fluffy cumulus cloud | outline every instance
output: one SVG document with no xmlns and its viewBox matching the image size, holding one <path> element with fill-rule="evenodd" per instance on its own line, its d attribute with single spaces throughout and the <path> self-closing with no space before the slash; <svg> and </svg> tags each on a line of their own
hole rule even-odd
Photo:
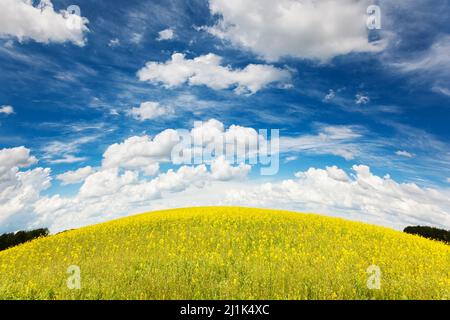
<svg viewBox="0 0 450 320">
<path fill-rule="evenodd" d="M 353 166 L 353 174 L 334 166 L 323 169 L 312 168 L 295 174 L 295 178 L 267 183 L 248 179 L 252 166 L 243 161 L 230 160 L 224 155 L 203 159 L 201 163 L 174 163 L 173 152 L 175 145 L 188 155 L 201 154 L 217 142 L 234 141 L 239 151 L 240 141 L 245 152 L 250 152 L 243 144 L 259 139 L 256 129 L 234 125 L 227 127 L 219 121 L 211 119 L 203 123 L 195 123 L 191 130 L 167 129 L 154 136 L 135 136 L 110 146 L 104 151 L 102 165 L 96 168 L 84 167 L 57 175 L 62 184 L 81 184 L 77 193 L 71 196 L 64 196 L 59 194 L 43 195 L 43 191 L 50 187 L 51 180 L 50 169 L 42 168 L 28 169 L 38 161 L 25 147 L 0 150 L 0 232 L 42 226 L 50 227 L 53 232 L 159 208 L 178 207 L 193 205 L 236 204 L 291 209 L 301 211 L 311 211 L 400 228 L 410 224 L 425 224 L 450 227 L 450 195 L 448 190 L 423 188 L 411 183 L 399 183 L 388 176 L 380 177 L 372 173 L 368 166 Z M 295 152 L 324 152 L 337 153 L 346 146 L 345 142 L 360 139 L 362 133 L 359 127 L 321 125 L 317 135 L 293 137 L 280 142 L 280 152 L 288 154 Z M 164 172 L 160 172 L 160 163 L 171 164 L 171 168 Z M 195 145 L 178 144 L 185 138 Z"/>
<path fill-rule="evenodd" d="M 28 189 L 34 190 L 33 197 L 24 198 L 24 210 L 30 214 L 27 223 L 17 224 L 18 228 L 40 226 L 48 226 L 55 230 L 73 227 L 135 212 L 150 210 L 156 200 L 195 188 L 201 188 L 219 183 L 233 184 L 246 178 L 253 167 L 244 161 L 256 158 L 256 152 L 265 153 L 268 141 L 256 129 L 235 125 L 226 126 L 221 122 L 212 118 L 205 122 L 196 122 L 190 130 L 174 129 L 167 129 L 153 136 L 133 136 L 121 142 L 110 145 L 104 152 L 101 167 L 93 168 L 89 166 L 65 172 L 56 176 L 62 185 L 81 184 L 79 191 L 74 197 L 65 197 L 58 195 L 41 197 L 40 193 L 50 185 L 49 169 L 36 169 L 35 174 L 42 179 L 40 186 Z M 347 139 L 351 140 L 361 136 L 354 127 L 322 126 L 316 136 L 302 136 L 283 139 L 281 152 L 287 153 L 327 149 L 331 152 L 338 152 L 332 148 L 333 143 L 343 148 L 342 143 Z M 35 163 L 36 159 L 29 154 L 29 150 L 24 148 L 8 149 L 8 154 L 0 156 L 2 177 L 11 176 L 12 182 L 18 179 L 15 175 L 25 175 L 19 170 Z M 237 159 L 230 159 L 228 154 L 212 156 L 211 151 L 224 146 L 228 143 L 233 143 L 233 155 L 238 155 Z M 161 163 L 172 164 L 181 167 L 160 173 Z M 180 151 L 184 162 L 174 157 L 174 150 Z M 217 201 L 210 203 L 198 199 L 198 204 L 212 204 L 217 202 L 221 195 L 215 195 Z M 298 150 L 295 145 L 307 144 L 306 149 Z M 12 210 L 12 215 L 20 211 Z M 259 142 L 259 150 L 255 148 Z"/>
<path fill-rule="evenodd" d="M 161 106 L 158 102 L 148 101 L 141 103 L 139 107 L 134 107 L 129 111 L 129 115 L 130 115 L 137 120 L 142 121 L 150 120 L 164 116 L 172 115 L 174 111 L 170 107 Z"/>
<path fill-rule="evenodd" d="M 247 93 L 252 94 L 264 88 L 270 84 L 277 82 L 286 84 L 290 79 L 291 76 L 289 71 L 277 68 L 271 65 L 259 64 L 250 64 L 242 69 L 234 69 L 229 66 L 222 65 L 222 58 L 212 53 L 191 59 L 187 59 L 185 55 L 180 53 L 176 53 L 172 55 L 171 59 L 163 63 L 150 61 L 143 68 L 138 71 L 138 76 L 141 81 L 147 81 L 153 83 L 160 83 L 169 88 L 176 87 L 186 83 L 191 86 L 196 86 L 203 85 L 216 90 L 226 89 L 233 87 L 237 94 Z"/>
<path fill-rule="evenodd" d="M 214 179 L 223 181 L 227 181 L 233 179 L 237 177 L 246 177 L 251 170 L 251 166 L 247 164 L 241 163 L 235 167 L 231 165 L 225 158 L 223 155 L 212 161 L 211 166 L 211 174 Z"/>
<path fill-rule="evenodd" d="M 2 105 L 4 106 L 0 106 L 0 114 L 9 115 L 13 114 L 14 112 L 14 110 L 12 106 L 6 105 Z"/>
<path fill-rule="evenodd" d="M 0 174 L 3 180 L 6 176 L 8 172 L 17 171 L 18 168 L 22 168 L 30 166 L 36 163 L 37 159 L 30 155 L 30 150 L 24 147 L 15 147 L 17 148 L 3 149 L 0 150 Z"/>
<path fill-rule="evenodd" d="M 137 171 L 128 170 L 124 171 L 117 168 L 103 168 L 87 177 L 79 190 L 78 194 L 72 197 L 63 197 L 59 195 L 48 197 L 42 197 L 35 203 L 34 210 L 35 215 L 33 219 L 34 225 L 43 225 L 50 226 L 52 230 L 61 230 L 105 220 L 124 215 L 150 210 L 156 200 L 164 198 L 169 200 L 172 195 L 190 189 L 198 190 L 218 180 L 231 180 L 242 179 L 247 169 L 243 164 L 236 169 L 231 165 L 223 172 L 224 163 L 209 170 L 205 164 L 196 166 L 182 166 L 176 170 L 171 169 L 150 179 L 140 177 Z"/>
<path fill-rule="evenodd" d="M 0 3 L 0 37 L 15 38 L 21 41 L 31 39 L 37 42 L 46 43 L 53 42 L 57 43 L 70 42 L 82 47 L 85 43 L 85 33 L 89 31 L 87 26 L 88 22 L 87 19 L 67 10 L 55 11 L 51 0 L 41 0 L 38 6 L 33 6 L 33 1 L 29 0 L 2 0 Z"/>
<path fill-rule="evenodd" d="M 190 133 L 191 141 L 197 146 L 201 146 L 201 150 L 215 150 L 222 151 L 226 154 L 227 151 L 225 145 L 232 145 L 237 156 L 250 158 L 256 156 L 256 152 L 266 152 L 266 145 L 267 141 L 265 136 L 261 135 L 253 128 L 236 125 L 232 125 L 226 129 L 223 124 L 215 119 L 211 119 L 205 122 L 195 123 L 193 128 Z M 191 150 L 192 155 L 196 157 L 195 150 Z M 259 148 L 258 147 L 258 142 L 260 143 Z"/>
<path fill-rule="evenodd" d="M 20 225 L 33 211 L 33 206 L 39 199 L 40 193 L 50 186 L 50 169 L 38 168 L 22 171 L 20 170 L 31 166 L 37 162 L 36 158 L 30 155 L 30 150 L 24 147 L 16 147 L 18 148 L 2 149 L 0 151 L 0 230 L 13 230 L 16 224 Z"/>
<path fill-rule="evenodd" d="M 256 129 L 234 125 L 226 129 L 222 122 L 213 119 L 203 122 L 197 122 L 191 130 L 183 130 L 167 129 L 151 137 L 147 135 L 131 137 L 120 143 L 110 145 L 103 154 L 102 168 L 119 168 L 136 171 L 152 176 L 158 173 L 160 163 L 173 163 L 177 165 L 199 163 L 212 164 L 213 159 L 218 161 L 213 164 L 214 177 L 221 181 L 237 176 L 243 176 L 248 170 L 248 166 L 241 166 L 234 169 L 226 166 L 225 159 L 221 158 L 219 154 L 215 158 L 209 153 L 213 150 L 224 153 L 226 143 L 233 144 L 236 154 L 249 158 L 255 155 L 258 140 L 264 142 L 264 137 L 260 137 Z"/>
<path fill-rule="evenodd" d="M 179 192 L 190 186 L 199 185 L 199 181 L 204 181 L 206 174 L 206 166 L 182 167 L 175 171 L 171 170 L 152 179 L 140 179 L 136 171 L 122 171 L 116 168 L 103 169 L 88 176 L 75 197 L 63 197 L 59 195 L 48 197 L 41 197 L 35 206 L 35 224 L 50 226 L 52 230 L 61 230 L 106 220 L 123 215 L 145 211 L 150 209 L 153 201 L 160 198 L 166 193 Z"/>
<path fill-rule="evenodd" d="M 110 169 L 105 169 L 94 173 L 88 176 L 80 189 L 79 193 L 80 197 L 85 198 L 100 198 L 104 196 L 113 195 L 117 194 L 123 187 L 127 186 L 132 185 L 137 182 L 138 176 L 136 172 L 126 171 L 121 175 L 118 168 L 112 168 Z"/>
<path fill-rule="evenodd" d="M 375 52 L 382 49 L 382 43 L 372 43 L 368 41 L 368 35 L 366 11 L 371 2 L 367 0 L 343 0 L 339 1 L 329 0 L 307 0 L 303 1 L 291 0 L 250 0 L 246 1 L 234 0 L 210 0 L 209 5 L 211 13 L 218 16 L 218 22 L 212 27 L 205 28 L 211 33 L 222 39 L 228 40 L 236 45 L 250 50 L 270 61 L 276 60 L 286 56 L 326 61 L 336 56 L 356 52 Z"/>
<path fill-rule="evenodd" d="M 311 168 L 306 171 L 297 173 L 295 179 L 290 179 L 275 183 L 267 183 L 251 190 L 237 189 L 228 192 L 226 203 L 270 207 L 276 207 L 336 215 L 352 219 L 399 228 L 409 225 L 423 224 L 450 228 L 450 191 L 422 188 L 412 183 L 399 183 L 388 176 L 380 177 L 372 173 L 369 167 L 362 165 L 356 165 L 352 167 L 355 174 L 349 175 L 344 171 L 336 167 L 328 167 L 324 169 Z"/>
<path fill-rule="evenodd" d="M 159 171 L 159 162 L 169 162 L 172 150 L 179 141 L 179 135 L 176 130 L 168 129 L 156 135 L 153 139 L 147 135 L 143 136 L 134 136 L 127 139 L 123 142 L 114 144 L 108 147 L 103 156 L 102 164 L 103 168 L 120 168 L 132 170 L 138 170 L 143 172 L 148 175 L 154 175 Z"/>
<path fill-rule="evenodd" d="M 57 175 L 56 179 L 60 180 L 62 185 L 81 183 L 78 193 L 71 197 L 64 197 L 58 194 L 51 196 L 41 196 L 41 192 L 50 186 L 50 170 L 40 168 L 24 172 L 19 170 L 35 163 L 36 159 L 29 154 L 29 150 L 25 148 L 7 149 L 0 151 L 0 164 L 1 181 L 6 190 L 2 194 L 1 208 L 5 219 L 23 212 L 28 214 L 26 221 L 13 220 L 17 229 L 38 226 L 48 226 L 53 230 L 61 230 L 131 213 L 148 210 L 154 200 L 192 188 L 201 188 L 215 181 L 238 181 L 246 178 L 251 169 L 250 165 L 240 163 L 235 166 L 222 157 L 210 159 L 203 164 L 182 165 L 177 169 L 170 169 L 163 173 L 159 173 L 160 163 L 171 163 L 173 147 L 181 141 L 182 133 L 172 129 L 167 129 L 154 136 L 133 136 L 120 143 L 110 145 L 103 154 L 102 164 L 99 168 L 84 167 Z M 202 142 L 197 147 L 201 149 L 205 148 L 217 138 L 223 139 L 227 136 L 234 137 L 239 131 L 252 135 L 257 133 L 253 129 L 236 126 L 232 126 L 226 130 L 223 124 L 212 118 L 202 126 L 198 125 L 186 132 L 190 138 Z M 185 146 L 181 144 L 183 152 L 191 152 Z"/>
<path fill-rule="evenodd" d="M 74 171 L 68 171 L 64 173 L 57 175 L 56 179 L 60 180 L 62 185 L 67 185 L 80 183 L 82 182 L 90 175 L 96 170 L 91 167 L 92 166 L 87 166 L 78 169 Z"/>
</svg>

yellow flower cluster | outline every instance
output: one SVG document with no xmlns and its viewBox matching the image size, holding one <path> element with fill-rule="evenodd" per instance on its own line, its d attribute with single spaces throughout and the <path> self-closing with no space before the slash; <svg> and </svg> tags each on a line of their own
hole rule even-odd
<svg viewBox="0 0 450 320">
<path fill-rule="evenodd" d="M 36 240 L 0 253 L 0 299 L 450 299 L 450 246 L 388 229 L 334 218 L 270 210 L 227 207 L 209 207 L 172 210 L 149 213 L 80 229 Z M 66 284 L 71 275 L 66 272 L 72 264 L 79 267 L 80 290 L 71 288 Z M 377 288 L 369 287 L 372 275 L 366 272 L 371 265 L 379 268 Z"/>
</svg>

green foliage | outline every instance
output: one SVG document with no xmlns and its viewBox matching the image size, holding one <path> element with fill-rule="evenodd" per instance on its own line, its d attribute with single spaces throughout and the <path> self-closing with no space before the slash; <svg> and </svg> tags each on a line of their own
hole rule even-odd
<svg viewBox="0 0 450 320">
<path fill-rule="evenodd" d="M 445 230 L 432 227 L 422 226 L 409 226 L 404 229 L 404 232 L 407 233 L 421 236 L 429 239 L 441 241 L 450 244 L 450 231 Z"/>
<path fill-rule="evenodd" d="M 0 235 L 0 251 L 7 249 L 32 240 L 37 238 L 42 237 L 48 236 L 50 230 L 42 228 L 41 229 L 37 229 L 29 231 L 19 231 L 15 233 L 8 233 Z"/>
</svg>

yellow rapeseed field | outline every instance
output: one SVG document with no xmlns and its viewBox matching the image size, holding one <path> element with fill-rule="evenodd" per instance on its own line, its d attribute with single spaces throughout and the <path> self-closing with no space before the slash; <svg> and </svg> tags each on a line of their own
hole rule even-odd
<svg viewBox="0 0 450 320">
<path fill-rule="evenodd" d="M 315 215 L 269 210 L 222 207 L 208 207 L 161 211 L 131 217 L 67 232 L 33 241 L 0 253 L 0 298 L 5 299 L 450 299 L 450 246 L 385 228 Z M 79 279 L 80 290 L 72 285 Z M 71 273 L 78 268 L 81 273 Z"/>
</svg>

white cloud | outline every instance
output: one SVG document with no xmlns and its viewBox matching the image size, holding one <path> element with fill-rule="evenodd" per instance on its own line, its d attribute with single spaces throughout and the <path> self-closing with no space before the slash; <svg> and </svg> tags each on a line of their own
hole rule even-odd
<svg viewBox="0 0 450 320">
<path fill-rule="evenodd" d="M 175 34 L 174 30 L 170 28 L 168 28 L 163 30 L 158 33 L 158 36 L 156 40 L 159 41 L 170 40 L 174 38 Z"/>
<path fill-rule="evenodd" d="M 391 56 L 393 55 L 386 55 L 390 65 L 402 72 L 414 76 L 413 79 L 420 82 L 420 87 L 425 83 L 429 83 L 432 91 L 446 96 L 450 96 L 450 91 L 449 87 L 450 79 L 450 55 L 448 54 L 450 51 L 450 35 L 446 34 L 437 38 L 430 47 L 418 53 L 411 54 L 407 55 L 407 59 L 403 57 L 399 59 Z"/>
<path fill-rule="evenodd" d="M 126 171 L 122 172 L 117 168 L 103 168 L 99 171 L 92 174 L 86 178 L 77 195 L 65 198 L 58 195 L 50 197 L 42 197 L 36 202 L 34 211 L 36 216 L 31 221 L 33 225 L 43 225 L 50 226 L 51 230 L 57 231 L 106 220 L 149 210 L 157 199 L 166 199 L 166 206 L 169 207 L 172 195 L 192 188 L 199 195 L 199 189 L 205 190 L 207 185 L 222 178 L 208 171 L 207 166 L 203 164 L 196 166 L 183 166 L 176 170 L 170 169 L 166 172 L 162 173 L 150 180 L 139 177 L 137 171 Z M 236 169 L 230 166 L 231 175 L 227 176 L 227 181 L 244 178 L 243 168 Z"/>
<path fill-rule="evenodd" d="M 150 209 L 153 200 L 158 199 L 193 188 L 202 188 L 215 181 L 238 181 L 245 178 L 252 167 L 243 163 L 233 166 L 222 157 L 205 164 L 186 166 L 182 166 L 176 170 L 171 169 L 164 173 L 158 174 L 160 163 L 171 162 L 172 147 L 179 142 L 180 136 L 176 130 L 166 129 L 152 138 L 148 136 L 132 137 L 123 142 L 109 146 L 103 155 L 102 167 L 98 168 L 86 167 L 60 174 L 56 178 L 64 184 L 83 183 L 76 195 L 72 197 L 64 197 L 56 195 L 50 197 L 40 196 L 40 191 L 49 186 L 49 169 L 42 169 L 42 179 L 47 178 L 39 188 L 33 186 L 34 197 L 25 199 L 26 207 L 29 214 L 27 221 L 16 222 L 18 228 L 48 226 L 54 230 L 65 229 L 105 220 L 109 218 Z M 252 129 L 232 125 L 227 131 L 219 121 L 211 119 L 202 127 L 198 126 L 187 132 L 193 136 L 205 136 L 203 148 L 217 136 L 250 135 L 257 132 Z M 29 156 L 29 149 L 19 148 L 6 154 L 0 153 L 0 160 L 6 165 L 8 170 L 14 166 L 16 173 L 18 166 L 28 166 L 37 160 Z M 57 145 L 50 149 L 60 149 Z M 16 210 L 8 215 L 15 215 Z"/>
<path fill-rule="evenodd" d="M 81 162 L 88 160 L 88 158 L 86 157 L 80 157 L 69 154 L 65 154 L 61 157 L 56 159 L 47 160 L 48 163 L 53 164 L 71 164 Z"/>
<path fill-rule="evenodd" d="M 172 156 L 173 147 L 180 142 L 180 130 L 166 129 L 152 138 L 148 136 L 137 136 L 131 137 L 122 142 L 109 146 L 103 155 L 102 167 L 95 169 L 83 168 L 60 175 L 57 178 L 68 183 L 84 181 L 77 196 L 65 198 L 58 195 L 50 197 L 42 197 L 36 204 L 35 212 L 38 216 L 34 218 L 35 225 L 49 225 L 54 230 L 74 227 L 136 212 L 150 210 L 157 199 L 167 199 L 166 206 L 176 205 L 171 200 L 174 193 L 180 193 L 197 188 L 197 194 L 206 194 L 210 186 L 219 182 L 233 185 L 246 178 L 251 169 L 250 165 L 243 163 L 234 166 L 222 156 L 215 159 L 204 159 L 204 164 L 188 166 L 184 165 L 177 170 L 171 169 L 164 173 L 158 173 L 161 163 L 169 163 L 173 161 Z M 192 152 L 196 154 L 208 149 L 218 141 L 235 141 L 240 154 L 249 154 L 253 151 L 246 148 L 246 142 L 258 140 L 258 133 L 255 129 L 235 125 L 225 128 L 224 124 L 213 118 L 201 124 L 196 123 L 191 130 L 185 132 L 198 143 L 201 138 L 201 144 L 195 147 L 199 149 L 189 150 L 183 149 L 183 152 Z M 310 142 L 309 147 L 320 149 L 345 140 L 359 138 L 360 134 L 356 132 L 356 128 L 340 126 L 321 126 L 319 135 L 311 137 L 301 137 L 297 142 Z M 342 180 L 346 177 L 336 170 L 330 169 L 331 174 L 338 180 Z M 208 195 L 196 200 L 199 204 L 214 204 L 206 201 L 212 196 Z M 293 152 L 292 148 L 288 148 L 282 152 Z M 214 195 L 215 200 L 225 195 Z M 73 212 L 78 213 L 75 218 Z M 199 187 L 202 191 L 198 192 Z"/>
<path fill-rule="evenodd" d="M 130 41 L 135 44 L 137 44 L 141 43 L 141 42 L 143 38 L 143 34 L 139 33 L 133 33 L 131 36 Z"/>
<path fill-rule="evenodd" d="M 447 182 L 450 183 L 450 178 L 447 178 Z"/>
<path fill-rule="evenodd" d="M 231 41 L 234 45 L 249 49 L 266 59 L 272 61 L 288 56 L 326 61 L 336 56 L 356 52 L 377 52 L 383 48 L 382 43 L 369 43 L 368 35 L 366 11 L 371 2 L 366 0 L 345 0 L 337 1 L 331 0 L 311 1 L 281 0 L 275 1 L 269 0 L 209 0 L 210 13 L 220 16 L 219 22 L 214 26 L 205 29 L 217 37 Z"/>
<path fill-rule="evenodd" d="M 41 194 L 50 184 L 50 169 L 38 168 L 26 171 L 20 171 L 36 163 L 29 150 L 23 147 L 0 150 L 0 230 L 12 230 L 42 226 L 50 227 L 53 232 L 158 208 L 192 205 L 235 204 L 280 208 L 342 216 L 347 218 L 400 228 L 410 224 L 425 224 L 450 227 L 450 195 L 448 190 L 423 188 L 411 183 L 399 183 L 388 176 L 380 177 L 373 174 L 367 166 L 354 166 L 352 175 L 335 166 L 320 169 L 312 168 L 295 174 L 295 178 L 267 183 L 245 180 L 252 167 L 243 163 L 232 165 L 223 156 L 198 165 L 182 166 L 158 174 L 160 163 L 170 163 L 173 146 L 179 142 L 180 130 L 168 129 L 154 136 L 133 137 L 108 147 L 103 156 L 102 166 L 98 168 L 85 167 L 56 176 L 63 184 L 82 183 L 77 195 L 66 197 L 61 195 L 45 196 Z M 352 143 L 362 137 L 361 128 L 352 126 L 329 126 L 321 125 L 317 134 L 287 138 L 280 146 L 282 153 L 309 152 L 353 155 Z M 201 125 L 197 124 L 187 133 L 192 137 L 203 137 L 203 144 L 197 147 L 203 150 L 218 137 L 239 139 L 246 142 L 258 136 L 257 130 L 236 125 L 227 128 L 219 121 L 212 119 Z"/>
<path fill-rule="evenodd" d="M 23 219 L 33 211 L 33 205 L 39 198 L 41 192 L 50 186 L 50 169 L 37 168 L 23 172 L 19 169 L 29 167 L 37 162 L 36 158 L 30 155 L 30 150 L 24 147 L 19 147 L 8 149 L 0 149 L 0 230 L 5 230 L 13 228 L 15 224 L 13 220 L 17 221 Z"/>
<path fill-rule="evenodd" d="M 296 174 L 297 179 L 290 179 L 275 183 L 269 183 L 263 184 L 256 188 L 252 185 L 251 189 L 243 187 L 228 192 L 226 204 L 230 204 L 252 206 L 286 208 L 295 210 L 335 215 L 352 219 L 399 228 L 409 225 L 424 224 L 450 228 L 450 196 L 449 191 L 424 188 L 419 187 L 412 183 L 399 183 L 387 176 L 382 178 L 372 174 L 368 166 L 352 166 L 355 174 L 350 177 L 341 169 L 334 167 L 323 169 L 312 168 Z"/>
<path fill-rule="evenodd" d="M 216 180 L 224 181 L 228 181 L 237 178 L 243 178 L 247 176 L 251 169 L 251 166 L 243 163 L 241 163 L 236 167 L 231 166 L 229 162 L 225 158 L 223 155 L 212 161 L 211 166 L 211 176 Z"/>
<path fill-rule="evenodd" d="M 133 107 L 129 112 L 130 115 L 137 120 L 142 121 L 154 119 L 159 117 L 173 114 L 173 110 L 168 107 L 162 106 L 157 102 L 148 101 L 141 103 L 139 107 Z"/>
<path fill-rule="evenodd" d="M 289 156 L 285 158 L 284 163 L 288 163 L 294 161 L 298 159 L 298 156 Z"/>
<path fill-rule="evenodd" d="M 433 86 L 432 89 L 432 91 L 443 95 L 448 96 L 450 97 L 450 89 L 445 87 L 439 86 Z"/>
<path fill-rule="evenodd" d="M 12 49 L 14 46 L 14 41 L 10 40 L 9 40 L 4 43 L 4 47 L 8 49 Z"/>
<path fill-rule="evenodd" d="M 81 226 L 92 223 L 103 221 L 125 215 L 147 210 L 151 205 L 152 201 L 161 197 L 161 191 L 157 189 L 157 184 L 153 180 L 147 181 L 138 179 L 136 172 L 128 171 L 122 173 L 116 168 L 105 169 L 95 173 L 88 177 L 77 195 L 73 197 L 62 197 L 58 194 L 51 197 L 43 197 L 35 204 L 35 215 L 33 224 L 49 226 L 54 231 L 58 231 Z"/>
<path fill-rule="evenodd" d="M 355 103 L 359 105 L 363 104 L 363 105 L 368 103 L 370 102 L 370 98 L 368 96 L 361 94 L 356 94 L 355 99 Z"/>
<path fill-rule="evenodd" d="M 337 166 L 334 166 L 330 167 L 326 167 L 326 169 L 328 177 L 336 181 L 347 182 L 350 180 L 350 179 L 346 173 L 341 168 L 340 170 Z M 297 178 L 300 178 L 305 175 L 302 173 L 296 173 Z"/>
<path fill-rule="evenodd" d="M 194 123 L 194 128 L 190 131 L 189 136 L 192 141 L 195 145 L 193 149 L 184 149 L 182 153 L 201 160 L 206 163 L 210 163 L 215 158 L 219 157 L 219 152 L 224 153 L 227 158 L 232 156 L 229 150 L 224 149 L 224 144 L 228 144 L 233 147 L 233 155 L 237 157 L 233 161 L 239 163 L 248 160 L 256 161 L 256 157 L 265 155 L 270 156 L 268 146 L 273 141 L 267 141 L 266 137 L 254 129 L 249 127 L 245 127 L 237 125 L 231 125 L 226 129 L 223 123 L 215 119 L 211 119 L 205 122 Z M 278 150 L 273 150 L 273 156 L 278 156 Z M 213 149 L 215 152 L 215 156 L 210 155 Z"/>
<path fill-rule="evenodd" d="M 205 165 L 200 165 L 195 167 L 193 166 L 184 166 L 180 167 L 177 171 L 170 169 L 167 172 L 160 175 L 156 178 L 150 182 L 154 184 L 159 191 L 166 192 L 178 192 L 182 191 L 186 189 L 191 185 L 195 185 L 200 188 L 204 186 L 208 177 L 208 173 L 207 169 Z"/>
<path fill-rule="evenodd" d="M 62 185 L 67 185 L 80 183 L 82 182 L 90 175 L 95 171 L 91 166 L 85 166 L 87 167 L 80 168 L 74 171 L 68 171 L 62 174 L 58 174 L 56 178 L 62 182 Z"/>
<path fill-rule="evenodd" d="M 45 145 L 42 149 L 44 154 L 43 158 L 47 162 L 53 164 L 68 164 L 85 161 L 87 158 L 74 155 L 74 153 L 79 152 L 81 146 L 86 144 L 91 143 L 98 139 L 99 135 L 85 135 L 74 139 L 70 141 L 53 141 Z M 76 128 L 72 128 L 76 130 Z"/>
<path fill-rule="evenodd" d="M 323 101 L 325 102 L 329 102 L 333 100 L 335 98 L 336 94 L 334 90 L 330 89 L 328 94 L 324 97 Z"/>
<path fill-rule="evenodd" d="M 150 210 L 198 205 L 241 205 L 287 209 L 305 212 L 313 212 L 402 229 L 407 225 L 430 225 L 450 228 L 450 196 L 447 190 L 422 188 L 410 183 L 399 183 L 387 176 L 379 177 L 373 174 L 367 166 L 353 166 L 354 174 L 349 175 L 343 170 L 335 166 L 322 169 L 311 168 L 296 174 L 296 178 L 270 183 L 257 183 L 250 181 L 221 181 L 213 177 L 213 173 L 208 171 L 205 165 L 184 166 L 176 170 L 170 170 L 150 180 L 139 179 L 136 174 L 126 171 L 121 174 L 115 169 L 108 169 L 102 173 L 96 173 L 85 185 L 84 192 L 70 198 L 64 198 L 60 196 L 42 197 L 36 205 L 37 224 L 51 226 L 52 230 L 60 230 Z"/>
<path fill-rule="evenodd" d="M 285 82 L 289 81 L 291 76 L 289 71 L 277 68 L 271 65 L 251 64 L 247 65 L 244 69 L 233 69 L 229 66 L 223 66 L 221 57 L 211 53 L 197 57 L 193 59 L 186 59 L 185 55 L 180 53 L 174 53 L 170 59 L 164 63 L 150 61 L 142 69 L 138 71 L 138 76 L 141 81 L 147 81 L 153 83 L 161 83 L 168 88 L 176 87 L 186 83 L 191 86 L 204 85 L 215 90 L 219 90 L 234 87 L 237 94 L 247 93 L 252 94 L 275 82 Z"/>
<path fill-rule="evenodd" d="M 356 143 L 363 135 L 360 128 L 355 126 L 320 126 L 317 134 L 313 135 L 309 134 L 296 136 L 280 136 L 280 151 L 283 153 L 287 153 L 302 152 L 316 154 L 330 154 L 342 157 L 347 160 L 351 160 L 360 154 L 359 145 Z"/>
<path fill-rule="evenodd" d="M 164 193 L 180 192 L 193 186 L 202 187 L 207 183 L 216 179 L 231 179 L 235 176 L 242 177 L 245 167 L 234 168 L 223 163 L 215 168 L 209 174 L 205 165 L 194 167 L 183 166 L 176 171 L 170 170 L 151 180 L 139 179 L 138 171 L 149 171 L 152 165 L 158 167 L 158 161 L 169 161 L 172 140 L 175 130 L 165 130 L 152 140 L 148 137 L 133 137 L 120 144 L 111 145 L 104 155 L 103 167 L 96 172 L 89 167 L 65 173 L 56 177 L 65 183 L 84 182 L 76 196 L 64 198 L 59 195 L 48 197 L 41 197 L 39 193 L 50 186 L 50 170 L 40 168 L 25 172 L 19 172 L 19 168 L 27 167 L 35 163 L 36 159 L 29 155 L 29 150 L 24 147 L 0 150 L 0 202 L 2 230 L 13 230 L 39 226 L 48 226 L 55 230 L 70 228 L 134 212 L 150 208 L 152 200 L 161 198 Z M 118 167 L 128 170 L 123 172 Z M 155 174 L 153 168 L 150 174 Z"/>
<path fill-rule="evenodd" d="M 215 147 L 218 142 L 225 142 L 235 141 L 237 154 L 250 156 L 250 153 L 254 154 L 257 150 L 253 148 L 249 148 L 249 141 L 257 142 L 258 136 L 258 132 L 252 128 L 248 128 L 235 125 L 232 125 L 225 130 L 224 124 L 214 118 L 204 122 L 195 123 L 191 131 L 183 132 L 172 129 L 167 129 L 161 132 L 152 138 L 148 136 L 134 136 L 127 139 L 121 143 L 117 143 L 109 146 L 103 155 L 102 168 L 122 168 L 128 170 L 135 170 L 140 171 L 150 176 L 156 174 L 159 170 L 159 164 L 171 162 L 177 164 L 179 159 L 175 159 L 172 154 L 176 146 L 180 148 L 180 152 L 189 157 L 189 164 L 194 156 L 201 156 L 205 150 L 204 162 L 208 164 L 212 159 L 207 158 L 207 151 Z M 216 177 L 222 177 L 222 179 L 237 175 L 238 171 L 232 171 L 232 175 L 226 174 L 231 168 L 226 166 L 223 160 L 218 159 L 213 171 Z M 242 175 L 249 168 L 243 165 L 238 168 Z M 191 140 L 188 145 L 180 144 L 183 137 Z M 190 145 L 193 143 L 197 144 L 194 146 Z"/>
<path fill-rule="evenodd" d="M 6 105 L 2 105 L 4 106 L 0 106 L 0 114 L 10 115 L 14 113 L 14 110 L 12 106 Z"/>
<path fill-rule="evenodd" d="M 430 48 L 413 58 L 402 62 L 396 63 L 394 65 L 404 72 L 414 72 L 419 71 L 444 73 L 445 71 L 447 74 L 450 69 L 450 57 L 448 53 L 450 52 L 450 35 L 446 35 L 436 40 Z"/>
<path fill-rule="evenodd" d="M 198 141 L 202 139 L 205 144 L 213 142 L 216 137 L 224 135 L 225 128 L 223 123 L 215 119 L 210 119 L 205 122 L 195 123 L 191 131 L 191 135 L 194 139 Z"/>
<path fill-rule="evenodd" d="M 30 155 L 30 150 L 22 146 L 23 147 L 19 147 L 7 149 L 0 149 L 0 176 L 4 179 L 4 174 L 14 168 L 22 168 L 30 166 L 36 163 L 37 159 Z"/>
<path fill-rule="evenodd" d="M 108 44 L 109 47 L 115 47 L 120 45 L 120 40 L 117 38 L 113 38 L 115 39 L 111 39 Z"/>
<path fill-rule="evenodd" d="M 395 154 L 399 156 L 410 158 L 414 158 L 415 156 L 415 155 L 407 151 L 401 150 L 397 150 Z"/>
<path fill-rule="evenodd" d="M 110 169 L 105 169 L 94 173 L 90 175 L 86 178 L 84 183 L 80 189 L 79 193 L 80 197 L 85 198 L 100 198 L 107 195 L 113 195 L 118 193 L 122 187 L 134 184 L 138 181 L 138 177 L 137 173 L 130 171 L 126 171 L 120 175 L 118 168 L 112 168 Z"/>
<path fill-rule="evenodd" d="M 103 155 L 102 168 L 116 168 L 118 167 L 131 170 L 138 170 L 143 172 L 148 175 L 153 175 L 157 173 L 159 169 L 159 162 L 169 162 L 171 153 L 173 148 L 179 141 L 179 134 L 174 130 L 168 129 L 156 135 L 152 140 L 149 136 L 134 136 L 127 139 L 123 142 L 114 144 L 108 147 Z"/>
<path fill-rule="evenodd" d="M 82 47 L 85 43 L 84 33 L 89 31 L 87 25 L 89 21 L 85 18 L 71 13 L 66 10 L 58 12 L 54 10 L 51 0 L 42 0 L 38 6 L 34 7 L 31 0 L 2 0 L 0 3 L 0 37 L 12 37 L 16 38 L 20 41 L 31 39 L 37 42 L 44 43 L 54 42 L 56 43 L 71 42 Z"/>
</svg>

